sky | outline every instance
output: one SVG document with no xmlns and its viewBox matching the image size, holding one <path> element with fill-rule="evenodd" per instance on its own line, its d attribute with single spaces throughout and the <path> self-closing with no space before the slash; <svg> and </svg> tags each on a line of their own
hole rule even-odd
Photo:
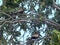
<svg viewBox="0 0 60 45">
<path fill-rule="evenodd" d="M 4 1 L 0 0 L 0 6 L 2 6 L 3 2 Z"/>
</svg>

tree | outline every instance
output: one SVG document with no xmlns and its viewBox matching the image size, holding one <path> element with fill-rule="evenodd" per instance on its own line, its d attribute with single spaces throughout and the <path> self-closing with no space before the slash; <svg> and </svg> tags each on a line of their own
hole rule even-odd
<svg viewBox="0 0 60 45">
<path fill-rule="evenodd" d="M 0 14 L 0 28 L 1 42 L 3 41 L 1 40 L 5 40 L 3 42 L 7 43 L 5 44 L 7 45 L 7 44 L 11 45 L 9 44 L 16 45 L 21 45 L 21 40 L 18 40 L 22 37 L 20 37 L 21 36 L 23 32 L 22 33 L 19 31 L 23 30 L 24 32 L 23 37 L 22 35 L 23 39 L 23 44 L 27 43 L 26 44 L 26 45 L 30 43 L 32 45 L 38 45 L 36 44 L 40 45 L 38 44 L 42 43 L 42 45 L 59 45 L 60 41 L 60 34 L 59 36 L 60 32 L 60 15 L 59 17 L 60 11 L 60 7 L 59 6 L 60 4 L 56 4 L 57 0 L 47 0 L 49 1 L 45 0 L 4 0 L 6 1 L 3 0 L 3 3 L 0 7 L 1 7 L 0 11 L 1 9 Z M 29 31 L 30 39 L 29 36 L 27 37 L 25 37 L 25 36 L 27 32 L 28 31 Z M 32 35 L 37 33 L 35 32 L 37 31 L 39 35 L 37 39 L 36 37 L 38 35 Z M 27 41 L 26 43 L 24 39 L 26 38 L 27 40 Z M 35 37 L 34 38 L 34 39 L 31 38 Z M 0 43 L 1 45 L 2 45 L 2 43 Z M 9 37 L 10 35 L 10 39 Z M 56 35 L 56 39 L 55 37 Z M 19 37 L 19 39 L 17 38 Z"/>
</svg>

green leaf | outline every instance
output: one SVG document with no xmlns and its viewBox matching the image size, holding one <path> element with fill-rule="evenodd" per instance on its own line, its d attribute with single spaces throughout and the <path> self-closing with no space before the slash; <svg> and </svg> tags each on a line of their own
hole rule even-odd
<svg viewBox="0 0 60 45">
<path fill-rule="evenodd" d="M 60 34 L 60 32 L 57 30 L 53 30 L 54 33 L 59 34 Z"/>
<path fill-rule="evenodd" d="M 14 0 L 14 3 L 16 3 L 20 0 Z"/>
<path fill-rule="evenodd" d="M 58 38 L 57 34 L 53 32 L 52 37 L 52 41 L 56 43 L 57 41 L 58 43 Z"/>
<path fill-rule="evenodd" d="M 60 32 L 57 30 L 53 30 L 53 32 L 57 34 L 58 38 L 59 41 L 60 39 Z"/>
</svg>

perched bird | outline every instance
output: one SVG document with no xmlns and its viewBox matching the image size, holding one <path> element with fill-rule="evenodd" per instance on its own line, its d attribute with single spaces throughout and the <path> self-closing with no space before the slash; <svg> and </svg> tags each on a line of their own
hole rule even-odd
<svg viewBox="0 0 60 45">
<path fill-rule="evenodd" d="M 31 39 L 38 39 L 39 38 L 39 34 L 36 34 L 32 35 Z"/>
</svg>

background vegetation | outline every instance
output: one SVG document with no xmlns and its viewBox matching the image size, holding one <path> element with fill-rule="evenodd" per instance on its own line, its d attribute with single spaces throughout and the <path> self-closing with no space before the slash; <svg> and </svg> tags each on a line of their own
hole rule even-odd
<svg viewBox="0 0 60 45">
<path fill-rule="evenodd" d="M 59 45 L 60 43 L 60 1 L 58 0 L 1 0 L 0 2 L 2 2 L 0 6 L 0 45 Z"/>
</svg>

